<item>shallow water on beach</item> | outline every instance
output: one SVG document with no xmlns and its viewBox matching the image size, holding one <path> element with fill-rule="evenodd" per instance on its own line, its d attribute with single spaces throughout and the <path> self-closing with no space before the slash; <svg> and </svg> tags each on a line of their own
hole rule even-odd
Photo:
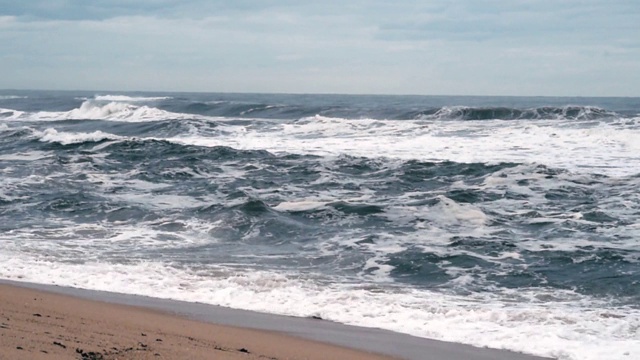
<svg viewBox="0 0 640 360">
<path fill-rule="evenodd" d="M 0 277 L 198 302 L 297 316 L 316 316 L 349 324 L 378 327 L 425 337 L 568 359 L 629 359 L 640 356 L 640 194 L 640 98 L 562 98 L 126 93 L 0 91 Z"/>
</svg>

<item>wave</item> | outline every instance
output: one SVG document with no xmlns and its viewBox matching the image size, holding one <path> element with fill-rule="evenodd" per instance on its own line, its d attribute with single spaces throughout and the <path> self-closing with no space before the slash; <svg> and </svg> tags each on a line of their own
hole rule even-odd
<svg viewBox="0 0 640 360">
<path fill-rule="evenodd" d="M 27 97 L 28 96 L 24 96 L 8 95 L 0 95 L 0 100 L 5 100 L 22 99 L 26 99 Z"/>
<path fill-rule="evenodd" d="M 569 105 L 565 106 L 545 106 L 529 108 L 452 106 L 417 108 L 408 111 L 406 107 L 364 108 L 332 105 L 321 106 L 315 105 L 289 105 L 273 103 L 261 103 L 226 101 L 213 101 L 209 102 L 191 102 L 184 104 L 174 104 L 171 110 L 175 112 L 224 117 L 274 119 L 294 120 L 319 116 L 319 117 L 356 120 L 361 119 L 386 120 L 587 120 L 606 119 L 616 117 L 624 117 L 618 113 L 594 106 Z"/>
<path fill-rule="evenodd" d="M 477 295 L 475 301 L 433 291 L 395 288 L 388 290 L 376 285 L 361 286 L 338 284 L 321 285 L 302 275 L 263 270 L 242 271 L 222 266 L 211 267 L 210 276 L 189 268 L 175 268 L 157 261 L 134 262 L 123 264 L 89 261 L 79 264 L 72 262 L 60 263 L 6 251 L 0 254 L 0 274 L 3 278 L 78 287 L 104 291 L 110 291 L 216 305 L 300 317 L 319 316 L 324 319 L 360 326 L 381 328 L 422 337 L 470 344 L 482 347 L 490 346 L 566 360 L 625 359 L 639 350 L 634 334 L 638 324 L 638 311 L 633 309 L 612 308 L 591 298 L 553 289 L 520 289 L 516 292 L 500 292 Z M 540 298 L 562 299 L 562 302 L 540 305 Z"/>
<path fill-rule="evenodd" d="M 171 119 L 217 119 L 225 118 L 258 119 L 300 120 L 319 118 L 343 120 L 422 120 L 428 121 L 451 120 L 467 120 L 471 121 L 490 120 L 591 120 L 625 118 L 625 116 L 596 106 L 578 106 L 570 105 L 557 107 L 548 106 L 528 108 L 449 106 L 410 110 L 398 107 L 365 109 L 330 105 L 324 106 L 308 105 L 289 105 L 273 103 L 260 103 L 225 101 L 213 101 L 207 102 L 175 100 L 171 97 L 134 97 L 122 95 L 98 95 L 91 99 L 83 98 L 82 104 L 77 108 L 64 112 L 41 111 L 37 112 L 26 112 L 9 109 L 0 109 L 0 119 L 11 120 L 33 120 L 37 121 L 66 120 L 88 120 L 145 121 L 153 121 Z M 141 103 L 148 102 L 156 102 L 167 100 L 153 106 Z"/>
<path fill-rule="evenodd" d="M 174 111 L 204 115 L 224 117 L 258 118 L 271 119 L 279 118 L 284 119 L 293 119 L 303 116 L 310 116 L 322 111 L 322 108 L 318 107 L 305 108 L 300 106 L 277 104 L 241 102 L 231 101 L 209 101 L 207 102 L 191 102 L 180 106 Z"/>
<path fill-rule="evenodd" d="M 156 120 L 164 117 L 169 114 L 161 110 L 146 106 L 137 106 L 116 102 L 110 102 L 105 105 L 101 105 L 92 101 L 84 101 L 79 109 L 74 109 L 67 113 L 67 118 L 74 119 L 104 119 L 127 120 Z"/>
<path fill-rule="evenodd" d="M 68 111 L 59 112 L 51 111 L 27 112 L 9 109 L 0 109 L 0 119 L 7 120 L 38 121 L 90 120 L 106 120 L 128 122 L 144 122 L 151 121 L 191 119 L 198 118 L 191 114 L 175 113 L 157 108 L 144 105 L 135 105 L 123 102 L 114 101 L 106 103 L 94 100 L 85 100 L 79 107 Z"/>
<path fill-rule="evenodd" d="M 18 119 L 24 116 L 25 112 L 11 109 L 8 109 L 0 108 L 0 119 L 7 120 L 13 120 Z"/>
<path fill-rule="evenodd" d="M 598 107 L 590 106 L 539 107 L 527 109 L 523 109 L 503 107 L 476 107 L 454 106 L 452 107 L 443 107 L 413 114 L 413 119 L 438 120 L 546 120 L 590 120 L 620 116 L 615 113 Z"/>
<path fill-rule="evenodd" d="M 122 102 L 138 102 L 151 101 L 155 101 L 168 100 L 173 98 L 168 96 L 158 97 L 145 97 L 141 96 L 139 97 L 135 97 L 124 95 L 96 95 L 93 100 L 99 101 Z"/>
<path fill-rule="evenodd" d="M 40 141 L 46 142 L 57 143 L 64 145 L 76 144 L 90 142 L 100 142 L 106 140 L 120 140 L 127 139 L 124 137 L 99 131 L 95 131 L 90 133 L 77 133 L 59 132 L 52 128 L 48 128 L 43 132 L 35 134 L 40 137 Z"/>
</svg>

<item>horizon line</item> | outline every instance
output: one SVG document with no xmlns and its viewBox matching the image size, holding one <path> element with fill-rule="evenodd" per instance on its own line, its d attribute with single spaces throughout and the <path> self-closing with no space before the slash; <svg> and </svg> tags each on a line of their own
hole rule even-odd
<svg viewBox="0 0 640 360">
<path fill-rule="evenodd" d="M 196 90 L 192 91 L 180 90 L 173 91 L 169 90 L 118 90 L 110 89 L 106 90 L 86 89 L 38 89 L 30 88 L 26 89 L 10 88 L 0 88 L 1 92 L 16 91 L 35 91 L 58 92 L 100 92 L 123 93 L 160 93 L 164 94 L 168 93 L 199 94 L 240 94 L 249 95 L 253 94 L 270 95 L 322 95 L 345 96 L 396 96 L 400 97 L 404 96 L 409 97 L 500 97 L 523 98 L 640 98 L 640 95 L 635 96 L 627 95 L 608 95 L 604 96 L 588 95 L 501 95 L 497 94 L 487 95 L 459 94 L 413 94 L 409 93 L 403 94 L 379 93 L 349 93 L 327 92 L 264 92 L 242 91 L 210 91 Z"/>
</svg>

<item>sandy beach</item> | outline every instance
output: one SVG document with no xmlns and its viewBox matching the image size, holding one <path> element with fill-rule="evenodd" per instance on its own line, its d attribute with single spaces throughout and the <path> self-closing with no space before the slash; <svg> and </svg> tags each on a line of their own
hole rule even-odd
<svg viewBox="0 0 640 360">
<path fill-rule="evenodd" d="M 544 358 L 508 351 L 484 348 L 415 337 L 379 329 L 357 327 L 315 319 L 291 317 L 240 310 L 210 305 L 56 286 L 0 280 L 0 360 L 27 359 L 263 359 L 402 359 L 439 360 L 540 360 Z"/>
<path fill-rule="evenodd" d="M 2 284 L 0 288 L 0 359 L 228 359 L 392 359 L 387 357 L 296 338 L 272 332 L 253 330 L 193 321 L 157 311 L 136 307 L 99 302 L 36 290 Z"/>
</svg>

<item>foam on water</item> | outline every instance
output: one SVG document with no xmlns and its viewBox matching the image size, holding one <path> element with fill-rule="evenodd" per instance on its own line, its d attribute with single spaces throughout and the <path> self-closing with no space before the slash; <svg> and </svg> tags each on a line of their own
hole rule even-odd
<svg viewBox="0 0 640 360">
<path fill-rule="evenodd" d="M 301 201 L 289 202 L 282 202 L 272 208 L 278 211 L 283 211 L 294 212 L 315 210 L 327 207 L 328 202 L 317 201 L 313 200 L 299 200 Z"/>
<path fill-rule="evenodd" d="M 326 319 L 358 325 L 380 327 L 416 335 L 571 359 L 628 359 L 638 357 L 639 311 L 637 300 L 640 222 L 640 175 L 640 118 L 622 117 L 596 106 L 541 106 L 538 99 L 517 100 L 523 108 L 482 107 L 484 100 L 464 99 L 470 106 L 456 107 L 404 98 L 350 98 L 337 107 L 333 98 L 302 98 L 304 105 L 292 104 L 289 96 L 235 95 L 206 96 L 178 95 L 174 97 L 74 94 L 55 104 L 47 92 L 30 106 L 9 99 L 0 111 L 0 213 L 0 277 L 185 300 L 299 316 L 319 315 Z M 377 101 L 413 101 L 412 106 L 392 105 L 389 111 Z M 615 108 L 628 115 L 635 105 L 625 102 Z M 384 120 L 386 114 L 409 120 Z M 204 114 L 225 114 L 228 118 L 212 118 Z M 246 115 L 266 116 L 270 119 L 248 119 Z"/>
<path fill-rule="evenodd" d="M 208 118 L 196 115 L 178 113 L 174 113 L 145 105 L 135 105 L 128 102 L 116 101 L 109 102 L 93 100 L 85 100 L 79 107 L 68 111 L 50 111 L 28 112 L 6 109 L 0 109 L 0 119 L 7 120 L 40 121 L 86 120 L 106 120 L 126 122 L 141 122 L 171 120 L 200 119 L 206 120 Z"/>
<path fill-rule="evenodd" d="M 541 120 L 534 123 L 517 121 L 421 121 L 355 120 L 317 117 L 294 123 L 269 123 L 262 126 L 226 126 L 224 137 L 184 136 L 168 139 L 179 143 L 203 146 L 228 146 L 239 149 L 262 149 L 277 153 L 313 154 L 323 156 L 345 154 L 374 158 L 387 157 L 407 160 L 438 161 L 446 160 L 469 163 L 479 162 L 490 163 L 506 162 L 525 163 L 540 163 L 577 172 L 590 171 L 618 176 L 635 175 L 640 165 L 640 143 L 635 140 L 640 137 L 640 128 L 612 124 L 605 122 L 591 123 L 547 121 Z"/>
<path fill-rule="evenodd" d="M 422 114 L 416 119 L 425 120 L 489 120 L 493 119 L 516 120 L 536 120 L 540 119 L 551 120 L 587 120 L 619 116 L 614 112 L 608 111 L 602 108 L 594 106 L 566 105 L 561 107 L 540 107 L 524 109 L 518 109 L 502 107 L 480 107 L 458 106 L 445 106 L 439 109 L 434 114 Z"/>
<path fill-rule="evenodd" d="M 19 119 L 23 117 L 25 113 L 24 112 L 15 110 L 9 109 L 0 108 L 0 119 L 5 120 L 15 120 Z"/>
<path fill-rule="evenodd" d="M 176 143 L 203 146 L 229 146 L 237 149 L 264 150 L 276 153 L 308 154 L 326 156 L 345 154 L 372 158 L 383 157 L 407 160 L 438 161 L 446 160 L 465 163 L 488 162 L 540 163 L 577 172 L 590 171 L 617 176 L 636 175 L 640 166 L 640 128 L 630 123 L 611 122 L 540 120 L 535 123 L 515 120 L 441 121 L 355 120 L 317 116 L 292 122 L 252 121 L 245 125 L 228 122 L 233 120 L 170 112 L 151 107 L 119 102 L 105 103 L 87 99 L 79 108 L 64 112 L 46 112 L 28 113 L 7 109 L 0 109 L 0 118 L 7 120 L 48 121 L 87 119 L 136 122 L 197 119 L 204 122 L 218 121 L 219 128 L 215 136 L 206 128 L 193 127 L 191 132 L 165 139 Z"/>
<path fill-rule="evenodd" d="M 36 131 L 35 135 L 40 137 L 40 140 L 46 142 L 56 142 L 65 145 L 88 142 L 96 142 L 104 140 L 119 140 L 124 139 L 124 137 L 99 131 L 95 131 L 91 133 L 77 133 L 59 132 L 52 128 L 47 128 L 41 133 Z"/>
<path fill-rule="evenodd" d="M 446 224 L 448 223 L 463 224 L 467 226 L 479 227 L 485 224 L 488 218 L 480 209 L 468 204 L 460 204 L 442 195 L 438 195 L 437 198 L 439 201 L 438 205 L 430 210 L 431 216 L 428 216 L 437 223 Z"/>
<path fill-rule="evenodd" d="M 44 112 L 34 115 L 34 118 L 39 120 L 86 119 L 114 120 L 123 121 L 156 121 L 166 119 L 183 118 L 183 115 L 173 114 L 156 108 L 145 106 L 138 106 L 120 102 L 110 102 L 106 104 L 87 100 L 78 108 L 65 113 L 52 113 Z"/>
<path fill-rule="evenodd" d="M 630 359 L 640 355 L 640 310 L 626 308 L 607 308 L 607 304 L 568 291 L 564 294 L 555 288 L 547 294 L 541 289 L 519 289 L 512 292 L 481 293 L 471 297 L 462 297 L 423 290 L 369 286 L 360 284 L 321 284 L 317 280 L 294 274 L 259 271 L 245 272 L 222 266 L 208 266 L 195 269 L 182 269 L 151 261 L 131 264 L 106 264 L 97 259 L 77 264 L 26 257 L 24 253 L 5 252 L 0 253 L 0 278 L 46 283 L 54 283 L 59 285 L 143 295 L 298 316 L 316 316 L 353 325 L 380 327 L 410 334 L 444 340 L 507 349 L 568 360 Z M 560 300 L 555 302 L 537 300 L 550 297 Z"/>
<path fill-rule="evenodd" d="M 53 152 L 35 151 L 30 152 L 9 154 L 0 155 L 0 160 L 7 161 L 34 161 L 43 159 L 52 156 Z"/>
</svg>

